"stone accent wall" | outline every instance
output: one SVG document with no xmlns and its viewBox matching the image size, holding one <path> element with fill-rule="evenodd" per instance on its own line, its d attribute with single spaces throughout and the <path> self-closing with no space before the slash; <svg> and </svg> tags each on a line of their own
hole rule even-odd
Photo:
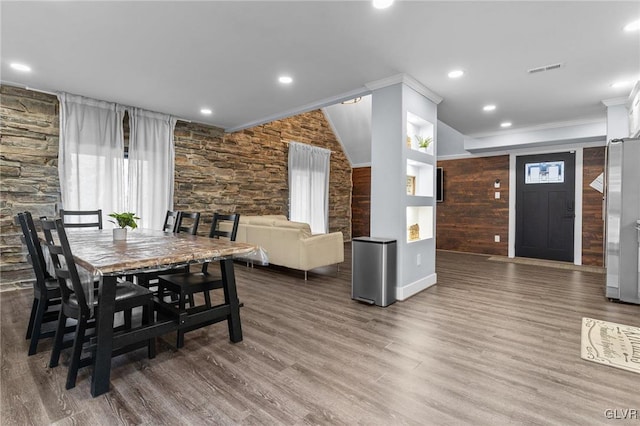
<svg viewBox="0 0 640 426">
<path fill-rule="evenodd" d="M 342 231 L 346 241 L 351 238 L 351 167 L 322 112 L 318 110 L 226 135 L 220 128 L 194 123 L 178 122 L 175 131 L 176 168 L 174 202 L 175 209 L 203 212 L 200 234 L 207 235 L 213 211 L 229 212 L 236 211 L 245 214 L 288 214 L 288 142 L 295 141 L 331 149 L 330 206 L 329 221 L 330 231 Z M 0 289 L 13 288 L 13 284 L 31 280 L 33 276 L 20 240 L 20 229 L 14 223 L 15 213 L 29 209 L 36 217 L 43 215 L 53 216 L 60 194 L 57 165 L 59 125 L 58 102 L 55 96 L 4 85 L 0 89 L 0 178 L 2 183 L 0 205 L 1 250 L 0 255 Z"/>
<path fill-rule="evenodd" d="M 234 191 L 220 191 L 225 194 L 236 192 L 242 195 L 235 199 L 231 198 L 221 200 L 222 205 L 235 206 L 236 210 L 248 214 L 279 214 L 288 215 L 288 142 L 298 142 L 331 149 L 329 196 L 329 231 L 342 231 L 346 241 L 351 239 L 351 202 L 352 172 L 351 166 L 322 111 L 316 110 L 310 112 L 225 135 L 224 144 L 218 151 L 218 158 L 215 163 L 217 168 L 224 168 L 231 162 L 236 165 L 222 174 L 221 182 L 230 187 L 234 186 Z"/>
<path fill-rule="evenodd" d="M 26 248 L 23 249 L 20 239 L 21 232 L 18 226 L 14 225 L 14 217 L 17 212 L 30 210 L 35 218 L 44 215 L 51 216 L 55 215 L 55 204 L 60 201 L 60 195 L 57 162 L 59 125 L 58 102 L 54 96 L 3 85 L 0 89 L 0 169 L 1 193 L 0 206 L 0 278 L 0 290 L 5 284 L 34 278 L 31 268 L 26 261 Z"/>
</svg>

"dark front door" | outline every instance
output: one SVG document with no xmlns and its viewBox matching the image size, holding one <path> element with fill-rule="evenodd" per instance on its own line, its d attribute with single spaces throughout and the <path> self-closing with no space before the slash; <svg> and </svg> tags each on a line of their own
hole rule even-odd
<svg viewBox="0 0 640 426">
<path fill-rule="evenodd" d="M 516 256 L 565 261 L 574 261 L 575 177 L 575 153 L 562 153 L 522 156 L 516 158 L 516 241 L 515 246 Z"/>
</svg>

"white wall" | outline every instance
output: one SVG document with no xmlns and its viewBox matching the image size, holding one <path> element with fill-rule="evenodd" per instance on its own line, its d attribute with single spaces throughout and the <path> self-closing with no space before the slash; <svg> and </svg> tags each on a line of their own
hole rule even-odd
<svg viewBox="0 0 640 426">
<path fill-rule="evenodd" d="M 465 136 L 464 135 L 441 121 L 437 121 L 437 126 L 437 158 L 444 158 L 452 156 L 470 156 L 470 153 L 464 149 Z"/>
<path fill-rule="evenodd" d="M 346 104 L 339 103 L 323 108 L 323 111 L 336 136 L 341 143 L 352 167 L 359 167 L 371 165 L 371 95 L 361 97 L 359 102 Z"/>
<path fill-rule="evenodd" d="M 625 105 L 621 104 L 616 105 L 611 105 L 607 107 L 607 121 L 606 130 L 607 140 L 629 137 L 629 123 L 628 110 Z"/>
</svg>

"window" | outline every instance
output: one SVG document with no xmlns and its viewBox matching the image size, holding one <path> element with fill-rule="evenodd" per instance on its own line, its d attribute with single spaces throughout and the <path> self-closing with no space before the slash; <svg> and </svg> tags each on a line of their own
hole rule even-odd
<svg viewBox="0 0 640 426">
<path fill-rule="evenodd" d="M 564 161 L 557 161 L 553 162 L 525 163 L 525 184 L 541 184 L 560 183 L 564 183 Z"/>
</svg>

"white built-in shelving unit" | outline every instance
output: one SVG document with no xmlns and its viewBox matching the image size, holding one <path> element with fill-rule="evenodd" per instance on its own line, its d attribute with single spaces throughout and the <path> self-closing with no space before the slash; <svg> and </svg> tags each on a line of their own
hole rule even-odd
<svg viewBox="0 0 640 426">
<path fill-rule="evenodd" d="M 424 95 L 430 93 L 425 87 L 403 83 L 382 87 L 372 92 L 372 169 L 371 200 L 371 236 L 397 239 L 398 272 L 396 293 L 397 299 L 402 300 L 436 283 L 435 264 L 435 197 L 437 104 L 440 100 Z M 428 146 L 419 146 L 421 141 L 428 141 Z"/>
</svg>

